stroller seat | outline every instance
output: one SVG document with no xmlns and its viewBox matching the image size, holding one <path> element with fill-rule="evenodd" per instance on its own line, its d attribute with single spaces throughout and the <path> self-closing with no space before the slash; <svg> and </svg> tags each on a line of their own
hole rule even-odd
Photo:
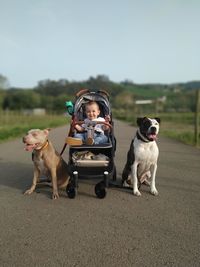
<svg viewBox="0 0 200 267">
<path fill-rule="evenodd" d="M 109 138 L 109 140 L 110 142 L 101 144 L 97 144 L 89 145 L 85 144 L 79 145 L 73 145 L 73 148 L 80 149 L 84 149 L 82 148 L 87 149 L 92 149 L 90 148 L 94 149 L 97 148 L 95 149 L 103 148 L 101 149 L 107 148 L 111 148 L 112 146 L 112 144 L 110 140 Z"/>
</svg>

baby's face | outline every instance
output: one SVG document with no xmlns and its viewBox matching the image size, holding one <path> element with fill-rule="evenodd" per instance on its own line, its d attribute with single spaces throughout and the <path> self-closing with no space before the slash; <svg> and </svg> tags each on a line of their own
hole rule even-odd
<svg viewBox="0 0 200 267">
<path fill-rule="evenodd" d="M 94 102 L 94 104 L 88 105 L 86 107 L 86 112 L 87 118 L 91 120 L 96 119 L 97 119 L 98 115 L 99 117 L 100 111 L 98 105 L 97 106 Z"/>
</svg>

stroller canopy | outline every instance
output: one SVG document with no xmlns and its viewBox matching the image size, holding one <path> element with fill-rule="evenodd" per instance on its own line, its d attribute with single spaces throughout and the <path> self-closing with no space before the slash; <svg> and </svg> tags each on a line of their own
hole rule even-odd
<svg viewBox="0 0 200 267">
<path fill-rule="evenodd" d="M 103 91 L 91 92 L 88 90 L 82 90 L 83 92 L 82 94 L 81 91 L 77 94 L 77 97 L 74 104 L 74 115 L 80 119 L 84 119 L 85 111 L 85 104 L 91 101 L 96 101 L 99 105 L 100 111 L 101 111 L 100 115 L 104 117 L 111 114 L 111 110 L 109 101 L 109 97 L 107 93 L 108 92 Z"/>
</svg>

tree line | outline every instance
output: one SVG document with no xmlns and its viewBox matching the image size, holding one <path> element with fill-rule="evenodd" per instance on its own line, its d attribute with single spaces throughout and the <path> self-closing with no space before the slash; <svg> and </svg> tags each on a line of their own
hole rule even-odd
<svg viewBox="0 0 200 267">
<path fill-rule="evenodd" d="M 39 81 L 36 87 L 30 89 L 14 88 L 9 87 L 6 77 L 0 75 L 0 109 L 7 110 L 19 110 L 37 108 L 44 108 L 48 111 L 64 112 L 65 108 L 65 102 L 70 100 L 73 101 L 76 93 L 80 90 L 86 88 L 92 91 L 105 90 L 109 93 L 112 107 L 116 109 L 136 109 L 135 101 L 143 99 L 143 100 L 148 99 L 154 100 L 158 105 L 160 110 L 164 112 L 169 111 L 195 111 L 195 89 L 199 86 L 200 89 L 200 82 L 196 82 L 173 84 L 136 84 L 133 82 L 128 80 L 118 83 L 109 80 L 109 77 L 105 75 L 99 75 L 95 77 L 91 77 L 87 80 L 83 81 L 69 81 L 64 79 L 56 81 L 51 79 Z M 155 105 L 144 106 L 142 107 L 150 112 L 152 108 L 153 110 Z"/>
</svg>

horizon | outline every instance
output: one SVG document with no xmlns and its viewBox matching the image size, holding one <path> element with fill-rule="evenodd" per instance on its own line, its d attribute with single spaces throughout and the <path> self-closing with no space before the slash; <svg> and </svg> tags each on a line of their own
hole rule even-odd
<svg viewBox="0 0 200 267">
<path fill-rule="evenodd" d="M 167 83 L 136 83 L 132 81 L 128 80 L 129 83 L 130 81 L 130 84 L 139 86 L 142 85 L 146 86 L 151 85 L 159 85 L 164 86 L 164 85 L 168 86 L 172 86 L 185 84 L 196 83 L 200 83 L 200 80 L 194 80 L 183 82 Z M 62 79 L 54 80 L 49 79 L 41 80 L 42 81 L 59 82 L 59 80 L 65 80 L 69 82 L 70 83 L 77 83 L 86 82 L 88 81 L 91 76 L 88 79 L 88 80 L 74 80 L 70 81 L 66 79 Z M 39 85 L 37 84 L 36 86 L 30 87 L 22 87 L 10 86 L 6 89 L 22 89 L 24 90 L 29 89 L 33 89 L 37 87 Z M 126 80 L 118 82 L 113 81 L 109 79 L 108 82 L 112 82 L 120 84 L 126 82 Z M 95 78 L 94 76 L 93 78 Z"/>
</svg>

